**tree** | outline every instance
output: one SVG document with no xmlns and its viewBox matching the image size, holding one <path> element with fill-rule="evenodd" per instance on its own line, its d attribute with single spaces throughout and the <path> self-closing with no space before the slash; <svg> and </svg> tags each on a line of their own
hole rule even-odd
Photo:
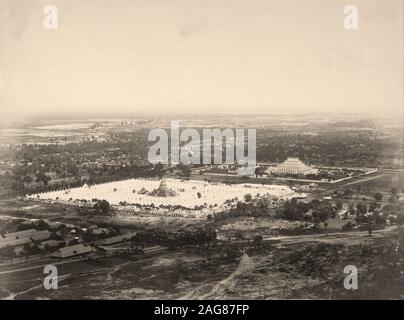
<svg viewBox="0 0 404 320">
<path fill-rule="evenodd" d="M 350 222 L 348 222 L 341 227 L 341 231 L 349 231 L 353 230 L 354 225 L 353 223 L 349 221 Z"/>
<path fill-rule="evenodd" d="M 181 169 L 181 176 L 189 178 L 191 175 L 191 168 L 190 170 L 189 166 L 183 166 Z"/>
<path fill-rule="evenodd" d="M 21 223 L 17 225 L 17 231 L 21 231 L 28 230 L 33 228 L 33 224 L 31 223 Z"/>
<path fill-rule="evenodd" d="M 382 200 L 383 196 L 381 193 L 375 193 L 374 196 L 375 200 L 379 202 Z"/>
<path fill-rule="evenodd" d="M 99 212 L 103 214 L 105 214 L 109 212 L 111 207 L 109 202 L 106 200 L 102 200 L 97 202 L 96 202 L 93 207 L 95 209 Z"/>
<path fill-rule="evenodd" d="M 254 237 L 254 243 L 255 247 L 256 247 L 260 246 L 263 240 L 263 239 L 262 235 L 258 235 Z"/>
<path fill-rule="evenodd" d="M 0 250 L 0 255 L 11 260 L 11 264 L 16 255 L 15 254 L 14 248 L 11 246 L 7 246 Z"/>
<path fill-rule="evenodd" d="M 377 207 L 378 209 L 378 203 L 374 202 L 376 203 L 371 203 L 369 206 L 369 212 L 373 212 L 376 211 Z"/>
<path fill-rule="evenodd" d="M 22 180 L 24 182 L 22 183 L 31 184 L 29 183 L 33 182 L 33 178 L 31 176 L 27 175 L 28 176 L 24 176 Z"/>
<path fill-rule="evenodd" d="M 84 242 L 89 242 L 93 241 L 94 237 L 92 233 L 90 232 L 92 231 L 87 230 L 87 231 L 83 233 L 82 238 Z"/>
<path fill-rule="evenodd" d="M 396 194 L 392 194 L 389 198 L 389 202 L 391 203 L 395 203 L 398 199 L 398 195 Z"/>
<path fill-rule="evenodd" d="M 320 220 L 320 221 L 324 222 L 325 221 L 330 217 L 332 209 L 328 207 L 324 207 L 326 208 L 322 208 L 318 210 L 318 216 Z"/>
<path fill-rule="evenodd" d="M 242 232 L 238 230 L 239 231 L 236 231 L 235 235 L 234 235 L 236 239 L 240 240 L 243 239 L 244 239 Z"/>
<path fill-rule="evenodd" d="M 44 220 L 40 220 L 36 223 L 35 227 L 36 229 L 41 231 L 46 230 L 50 229 L 49 228 L 49 226 Z"/>
<path fill-rule="evenodd" d="M 369 222 L 368 228 L 367 226 L 368 231 L 368 235 L 371 236 L 372 236 L 372 233 L 373 229 L 371 224 Z"/>
<path fill-rule="evenodd" d="M 367 213 L 367 206 L 364 204 L 358 203 L 356 207 L 357 213 L 359 215 L 363 215 Z"/>
<path fill-rule="evenodd" d="M 394 186 L 391 190 L 391 196 L 389 198 L 389 202 L 394 203 L 399 199 L 398 193 L 398 189 L 395 187 Z"/>
<path fill-rule="evenodd" d="M 79 170 L 78 166 L 77 165 L 73 163 L 69 163 L 67 167 L 67 171 L 70 175 L 74 176 L 78 174 Z"/>
<path fill-rule="evenodd" d="M 43 185 L 48 185 L 48 181 L 52 180 L 51 179 L 51 178 L 47 176 L 42 172 L 38 172 L 35 176 L 36 178 L 36 182 L 42 182 L 45 184 Z"/>
<path fill-rule="evenodd" d="M 164 165 L 160 162 L 156 164 L 155 164 L 154 168 L 152 169 L 154 169 L 156 173 L 159 177 L 161 179 L 164 173 Z"/>
<path fill-rule="evenodd" d="M 252 195 L 250 194 L 245 194 L 244 197 L 245 202 L 250 202 L 252 199 Z"/>
</svg>

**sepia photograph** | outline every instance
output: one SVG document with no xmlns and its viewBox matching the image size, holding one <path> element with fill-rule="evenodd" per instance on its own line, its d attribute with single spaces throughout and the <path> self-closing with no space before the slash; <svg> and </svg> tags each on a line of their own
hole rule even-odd
<svg viewBox="0 0 404 320">
<path fill-rule="evenodd" d="M 190 318 L 194 316 L 247 316 L 256 300 L 404 300 L 404 0 L 0 0 L 0 300 L 152 300 L 150 315 Z M 193 308 L 186 304 L 200 301 Z"/>
</svg>

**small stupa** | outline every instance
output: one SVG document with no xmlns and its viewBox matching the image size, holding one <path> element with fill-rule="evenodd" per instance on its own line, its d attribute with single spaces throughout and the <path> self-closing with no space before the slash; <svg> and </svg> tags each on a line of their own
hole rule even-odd
<svg viewBox="0 0 404 320">
<path fill-rule="evenodd" d="M 157 195 L 160 196 L 165 197 L 169 196 L 169 192 L 167 187 L 166 180 L 164 179 L 162 179 L 159 187 L 157 190 Z"/>
</svg>

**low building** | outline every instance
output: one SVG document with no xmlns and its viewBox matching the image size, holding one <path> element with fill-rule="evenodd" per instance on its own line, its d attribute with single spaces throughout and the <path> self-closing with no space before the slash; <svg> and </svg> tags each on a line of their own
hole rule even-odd
<svg viewBox="0 0 404 320">
<path fill-rule="evenodd" d="M 95 228 L 97 229 L 92 229 L 91 232 L 93 235 L 100 235 L 104 234 L 106 235 L 110 234 L 110 230 L 106 228 Z"/>
<path fill-rule="evenodd" d="M 337 215 L 339 219 L 345 219 L 347 218 L 349 214 L 349 210 L 345 210 L 343 209 L 339 211 L 335 214 Z"/>
<path fill-rule="evenodd" d="M 5 240 L 0 241 L 0 248 L 11 247 L 22 246 L 28 243 L 32 242 L 33 241 L 29 238 L 24 238 L 20 239 L 8 239 L 7 241 Z"/>
<path fill-rule="evenodd" d="M 47 225 L 48 224 L 50 230 L 58 230 L 62 225 L 63 227 L 63 224 L 59 222 L 47 221 Z"/>
<path fill-rule="evenodd" d="M 92 248 L 88 246 L 86 246 L 82 244 L 75 244 L 77 245 L 67 246 L 59 249 L 51 255 L 52 257 L 57 258 L 67 258 L 75 256 L 83 255 L 92 252 Z"/>
<path fill-rule="evenodd" d="M 237 175 L 240 176 L 254 177 L 256 169 L 256 167 L 254 166 L 244 166 L 237 168 Z"/>
<path fill-rule="evenodd" d="M 65 243 L 64 241 L 54 240 L 47 240 L 42 242 L 37 246 L 41 249 L 45 249 L 47 248 L 51 249 L 56 248 L 64 244 Z"/>
<path fill-rule="evenodd" d="M 36 241 L 41 241 L 49 239 L 51 234 L 48 230 L 40 231 L 33 229 L 32 229 L 24 231 L 10 234 L 7 234 L 7 236 L 3 238 L 0 238 L 0 248 L 3 248 L 9 246 L 13 247 L 20 246 Z"/>
<path fill-rule="evenodd" d="M 36 229 L 27 229 L 29 230 L 25 230 L 11 233 L 6 233 L 4 236 L 4 238 L 11 239 L 19 239 L 29 237 L 34 234 L 38 232 Z M 0 239 L 1 241 L 1 237 Z"/>
<path fill-rule="evenodd" d="M 51 232 L 47 230 L 43 230 L 45 231 L 39 231 L 31 236 L 30 239 L 32 239 L 34 241 L 41 241 L 49 239 L 51 235 Z"/>
<path fill-rule="evenodd" d="M 136 236 L 136 232 L 131 232 L 133 233 L 128 233 L 120 235 L 115 236 L 110 238 L 105 239 L 98 242 L 97 243 L 98 245 L 102 245 L 106 246 L 115 244 L 123 242 L 130 240 L 135 236 Z"/>
<path fill-rule="evenodd" d="M 298 158 L 292 157 L 288 157 L 284 162 L 274 167 L 269 167 L 266 171 L 267 173 L 272 174 L 295 174 L 299 175 L 318 174 L 318 169 L 306 165 Z"/>
</svg>

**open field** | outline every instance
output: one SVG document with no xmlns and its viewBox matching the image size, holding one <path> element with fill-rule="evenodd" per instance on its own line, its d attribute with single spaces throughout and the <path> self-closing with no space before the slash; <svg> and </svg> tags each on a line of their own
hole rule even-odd
<svg viewBox="0 0 404 320">
<path fill-rule="evenodd" d="M 372 192 L 390 192 L 392 187 L 397 187 L 400 191 L 404 186 L 404 172 L 398 171 L 388 171 L 380 170 L 378 172 L 364 176 L 354 178 L 351 180 L 342 182 L 332 186 L 328 189 L 346 188 L 357 189 L 358 185 L 363 191 Z"/>
<path fill-rule="evenodd" d="M 183 252 L 170 252 L 151 257 L 147 256 L 137 259 L 107 258 L 95 262 L 83 261 L 60 265 L 58 268 L 61 279 L 58 290 L 52 291 L 45 290 L 42 286 L 42 268 L 14 273 L 0 274 L 0 285 L 2 289 L 2 298 L 17 298 L 26 299 L 31 297 L 44 298 L 97 299 L 101 298 L 112 299 L 152 299 L 164 298 L 168 299 L 179 298 L 186 292 L 193 289 L 193 283 L 202 281 L 206 276 L 213 281 L 216 278 L 224 276 L 237 266 L 237 262 L 222 265 L 219 261 L 210 267 L 206 265 L 206 258 Z M 205 265 L 205 274 L 191 272 L 194 267 Z M 208 276 L 212 268 L 216 268 L 216 276 L 212 273 Z"/>
<path fill-rule="evenodd" d="M 237 217 L 235 218 L 229 218 L 216 222 L 210 223 L 208 227 L 215 229 L 219 239 L 227 240 L 241 237 L 244 239 L 252 239 L 256 236 L 260 235 L 265 238 L 270 237 L 286 235 L 290 235 L 311 234 L 315 236 L 317 235 L 337 232 L 341 232 L 342 226 L 349 222 L 353 222 L 352 218 L 342 220 L 338 218 L 331 218 L 327 220 L 327 226 L 326 228 L 322 225 L 315 229 L 304 228 L 305 226 L 312 225 L 310 222 L 300 221 L 293 221 L 270 217 Z"/>
<path fill-rule="evenodd" d="M 396 230 L 387 232 L 380 232 L 371 237 L 363 233 L 343 235 L 315 237 L 295 236 L 282 239 L 269 250 L 260 251 L 253 250 L 238 257 L 230 257 L 201 254 L 191 250 L 168 251 L 142 257 L 126 258 L 109 257 L 94 261 L 83 260 L 58 265 L 59 279 L 59 288 L 55 290 L 45 290 L 42 285 L 43 273 L 43 266 L 16 272 L 0 272 L 0 296 L 4 299 L 178 299 L 269 299 L 291 298 L 336 299 L 344 298 L 348 299 L 378 297 L 390 298 L 392 293 L 398 297 L 403 296 L 403 279 L 395 278 L 402 268 L 395 268 L 396 262 L 403 260 L 403 251 L 400 244 L 398 251 L 394 249 L 399 239 L 403 238 L 402 231 Z M 358 291 L 348 291 L 343 288 L 344 266 L 349 264 L 357 265 L 360 273 L 360 286 Z M 380 281 L 386 281 L 382 286 Z"/>
<path fill-rule="evenodd" d="M 346 186 L 356 188 L 359 184 L 361 188 L 370 193 L 373 192 L 385 192 L 389 193 L 392 187 L 397 187 L 398 191 L 404 193 L 404 172 L 395 172 L 381 171 L 378 176 L 370 177 L 367 179 L 360 179 L 356 181 L 347 184 Z"/>
</svg>

